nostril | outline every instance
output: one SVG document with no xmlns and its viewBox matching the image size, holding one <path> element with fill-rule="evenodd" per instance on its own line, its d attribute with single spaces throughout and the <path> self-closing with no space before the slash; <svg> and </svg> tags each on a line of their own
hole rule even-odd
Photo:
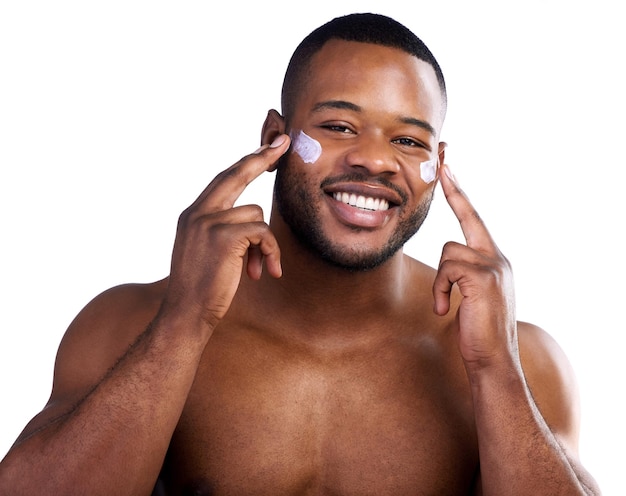
<svg viewBox="0 0 626 496">
<path fill-rule="evenodd" d="M 359 169 L 365 171 L 370 175 L 389 174 L 394 174 L 400 172 L 400 165 L 389 152 L 388 157 L 385 152 L 379 146 L 363 146 L 350 152 L 346 157 L 347 165 L 355 169 Z"/>
</svg>

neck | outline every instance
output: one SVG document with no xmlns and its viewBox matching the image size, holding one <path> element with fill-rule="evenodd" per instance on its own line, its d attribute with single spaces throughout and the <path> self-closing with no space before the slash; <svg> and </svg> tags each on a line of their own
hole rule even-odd
<svg viewBox="0 0 626 496">
<path fill-rule="evenodd" d="M 384 325 L 388 321 L 390 313 L 399 304 L 406 293 L 406 260 L 401 250 L 379 267 L 365 271 L 353 271 L 332 265 L 307 248 L 301 245 L 284 223 L 273 221 L 272 228 L 281 249 L 281 260 L 284 275 L 277 280 L 265 273 L 260 281 L 251 281 L 244 275 L 240 288 L 250 301 L 256 302 L 258 311 L 264 314 L 284 319 L 288 322 L 300 321 L 300 326 L 309 327 L 317 332 L 321 329 L 333 329 L 335 333 L 337 328 L 360 330 Z"/>
</svg>

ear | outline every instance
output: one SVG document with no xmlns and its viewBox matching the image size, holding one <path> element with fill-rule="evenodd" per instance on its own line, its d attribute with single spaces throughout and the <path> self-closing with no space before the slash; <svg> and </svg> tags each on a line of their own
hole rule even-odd
<svg viewBox="0 0 626 496">
<path fill-rule="evenodd" d="M 285 120 L 275 109 L 269 110 L 262 129 L 261 141 L 261 145 L 271 144 L 275 138 L 285 132 Z"/>
</svg>

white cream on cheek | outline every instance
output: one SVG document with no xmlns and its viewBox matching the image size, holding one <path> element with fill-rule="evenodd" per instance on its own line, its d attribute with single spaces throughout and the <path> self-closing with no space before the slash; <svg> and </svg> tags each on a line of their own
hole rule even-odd
<svg viewBox="0 0 626 496">
<path fill-rule="evenodd" d="M 322 152 L 321 144 L 316 140 L 312 138 L 302 131 L 297 132 L 292 130 L 290 134 L 292 150 L 300 156 L 304 163 L 313 163 L 317 161 Z"/>
<path fill-rule="evenodd" d="M 423 181 L 427 184 L 431 183 L 436 177 L 436 174 L 438 162 L 438 158 L 422 162 L 420 165 L 420 175 Z"/>
</svg>

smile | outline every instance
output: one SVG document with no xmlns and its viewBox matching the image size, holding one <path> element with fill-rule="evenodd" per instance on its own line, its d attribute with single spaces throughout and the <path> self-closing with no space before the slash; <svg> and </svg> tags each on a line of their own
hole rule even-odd
<svg viewBox="0 0 626 496">
<path fill-rule="evenodd" d="M 363 210 L 378 211 L 385 211 L 389 209 L 389 202 L 384 199 L 364 196 L 346 192 L 334 192 L 333 197 L 335 200 Z"/>
</svg>

